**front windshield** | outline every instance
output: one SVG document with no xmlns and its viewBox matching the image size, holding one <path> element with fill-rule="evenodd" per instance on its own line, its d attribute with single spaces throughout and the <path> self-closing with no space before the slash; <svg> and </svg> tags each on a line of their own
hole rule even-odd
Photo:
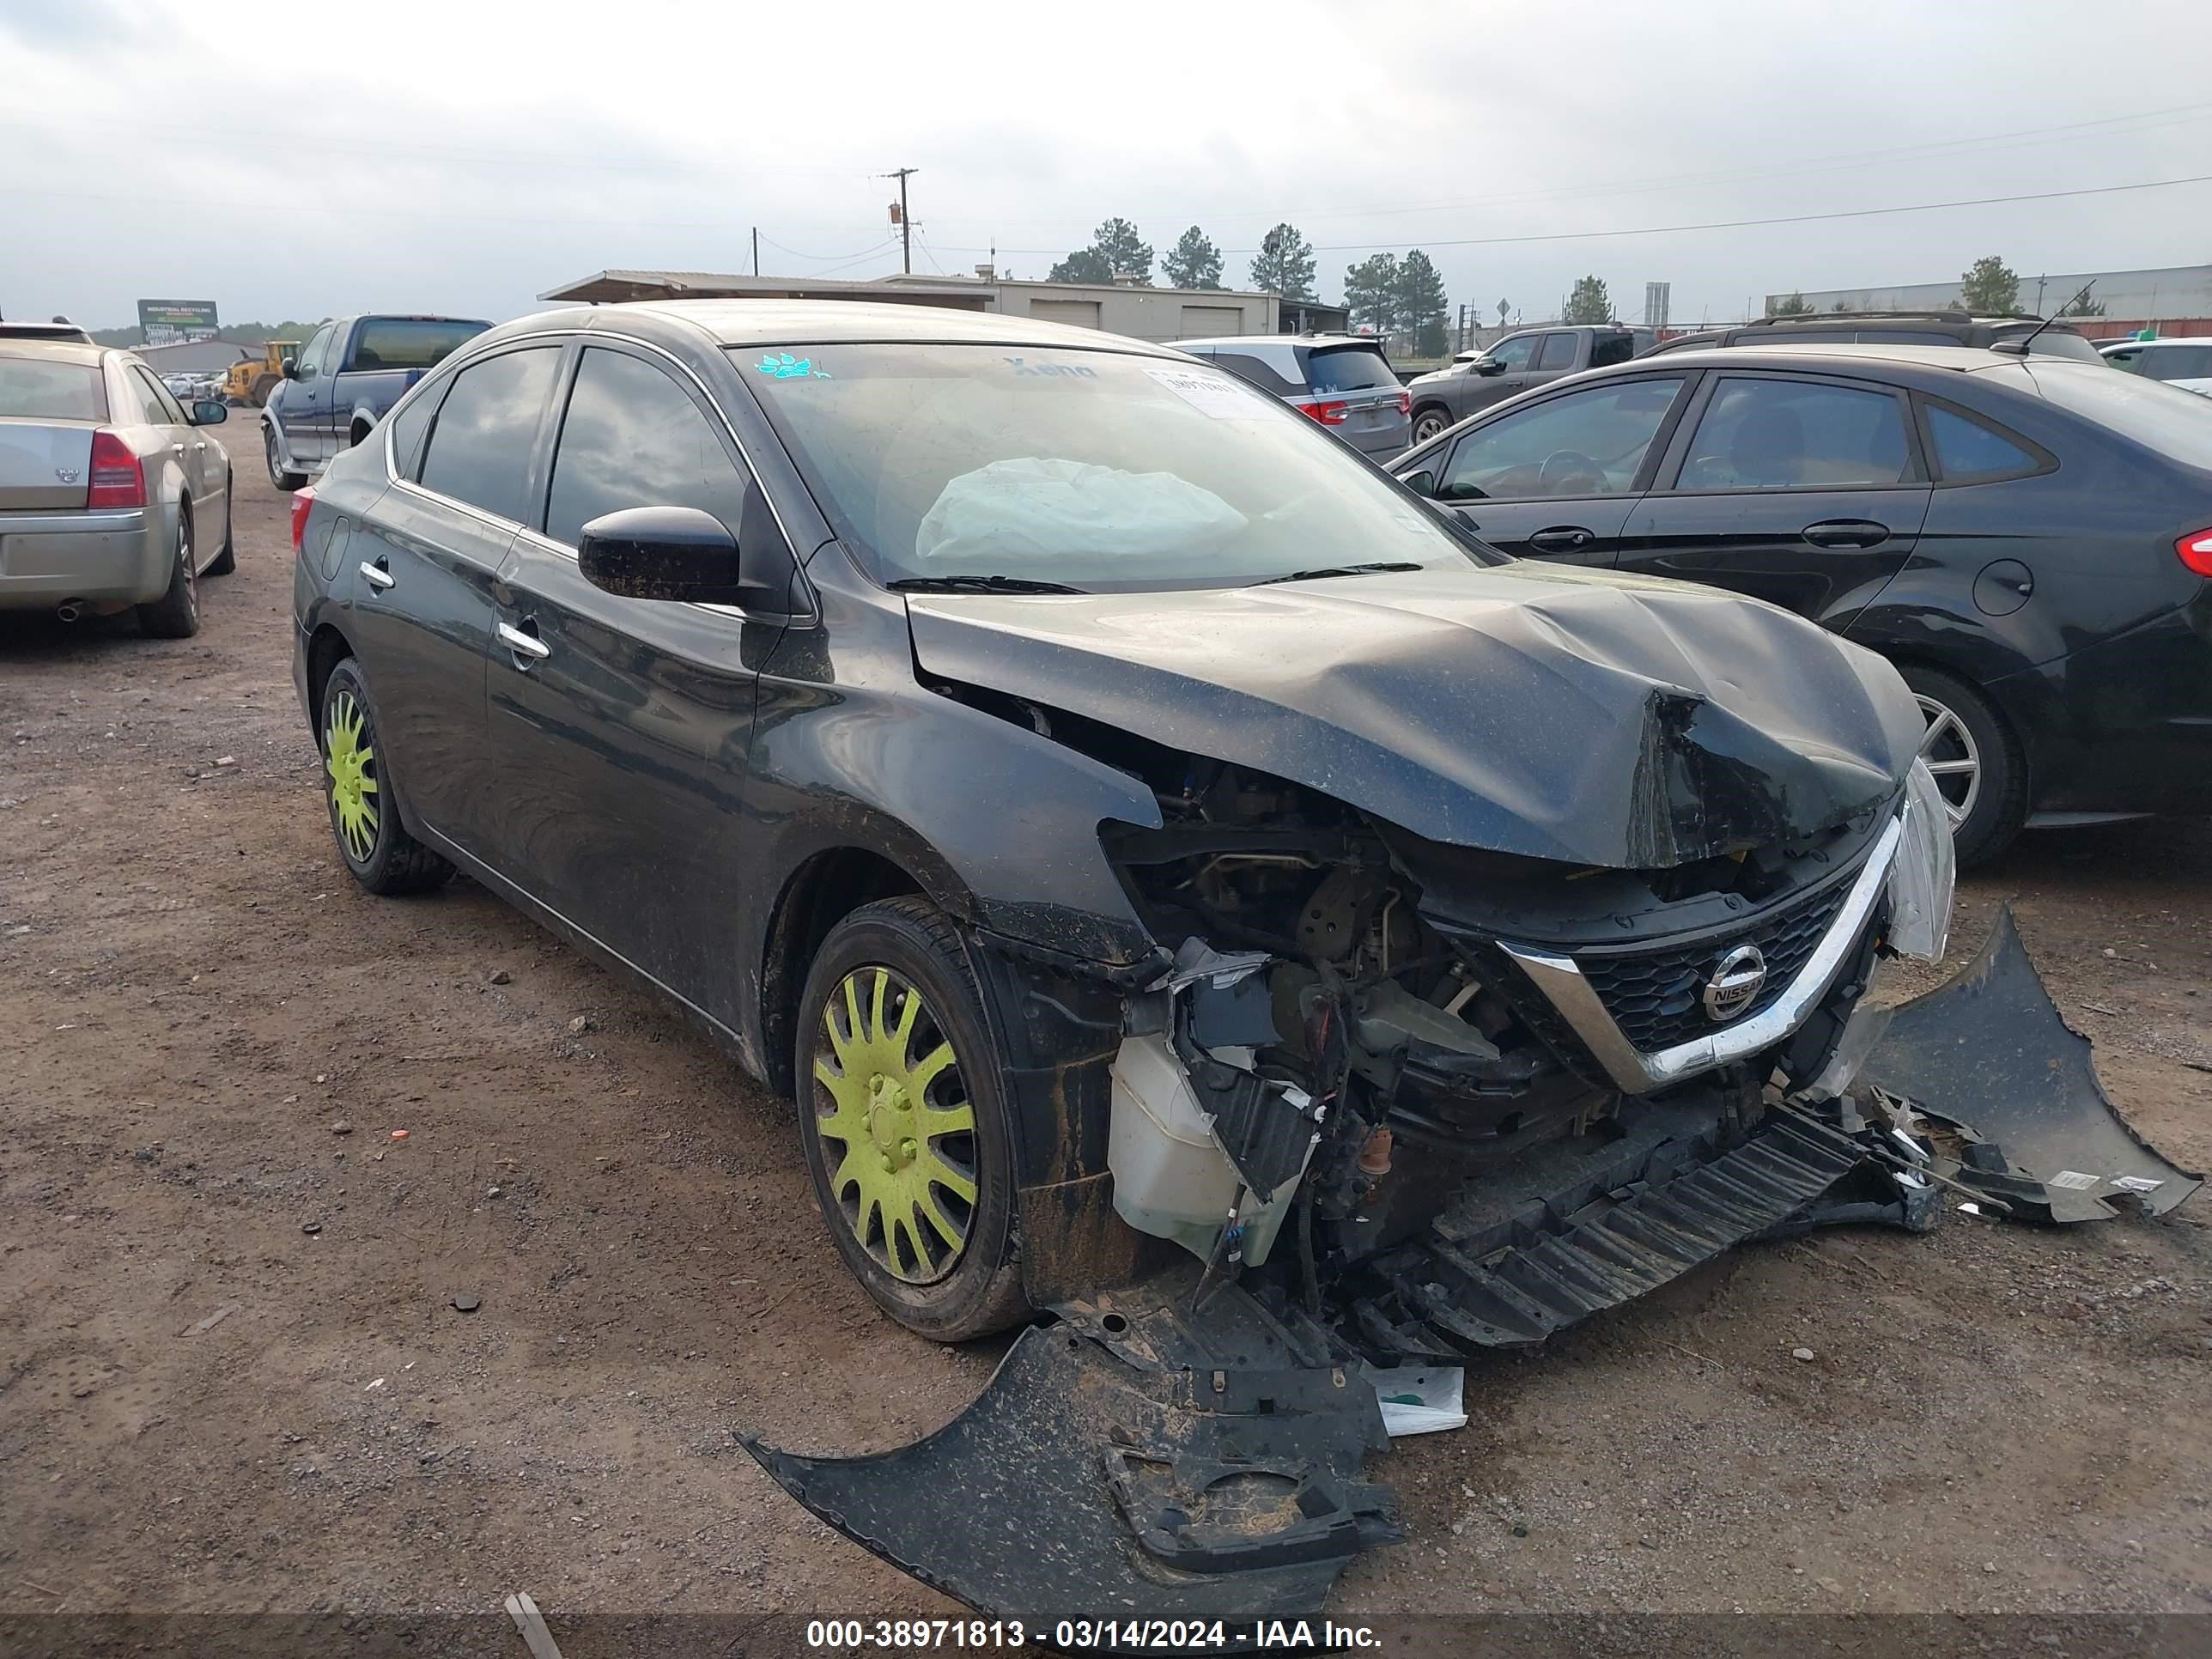
<svg viewBox="0 0 2212 1659">
<path fill-rule="evenodd" d="M 1227 374 L 1183 361 L 1100 351 L 963 344 L 863 343 L 732 349 L 734 363 L 753 386 L 837 532 L 885 583 L 995 576 L 1097 592 L 1229 586 L 1352 564 L 1455 564 L 1476 556 L 1423 505 L 1382 477 L 1310 418 Z"/>
</svg>

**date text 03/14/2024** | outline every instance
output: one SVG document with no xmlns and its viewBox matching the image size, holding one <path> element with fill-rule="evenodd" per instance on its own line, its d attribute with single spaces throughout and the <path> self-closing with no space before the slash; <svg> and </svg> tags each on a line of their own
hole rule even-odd
<svg viewBox="0 0 2212 1659">
<path fill-rule="evenodd" d="M 1066 1650 L 1153 1650 L 1165 1652 L 1363 1650 L 1380 1646 L 1380 1638 L 1369 1626 L 1302 1620 L 1266 1620 L 1243 1626 L 1221 1621 L 1146 1620 L 1063 1620 L 1032 1629 L 1017 1620 L 810 1620 L 805 1635 L 810 1648 L 910 1650 L 1018 1649 L 1034 1644 Z"/>
</svg>

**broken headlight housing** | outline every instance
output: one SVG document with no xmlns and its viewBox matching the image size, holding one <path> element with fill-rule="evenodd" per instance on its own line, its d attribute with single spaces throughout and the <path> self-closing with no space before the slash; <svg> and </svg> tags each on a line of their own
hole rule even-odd
<svg viewBox="0 0 2212 1659">
<path fill-rule="evenodd" d="M 1916 758 L 1908 774 L 1901 816 L 1902 834 L 1889 878 L 1890 918 L 1889 945 L 1899 954 L 1933 963 L 1940 960 L 1946 950 L 1955 878 L 1955 860 L 1952 830 L 1944 799 L 1925 761 Z"/>
</svg>

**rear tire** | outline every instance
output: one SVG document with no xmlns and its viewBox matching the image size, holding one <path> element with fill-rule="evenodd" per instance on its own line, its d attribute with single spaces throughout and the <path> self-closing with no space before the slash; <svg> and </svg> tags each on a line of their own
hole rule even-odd
<svg viewBox="0 0 2212 1659">
<path fill-rule="evenodd" d="M 2027 820 L 2029 801 L 2027 767 L 2018 741 L 1979 691 L 1950 674 L 1917 665 L 1904 665 L 1899 671 L 1929 720 L 1922 750 L 1952 814 L 1954 854 L 1962 870 L 1995 858 L 2009 846 Z"/>
<path fill-rule="evenodd" d="M 205 575 L 218 576 L 232 574 L 236 567 L 233 520 L 234 499 L 234 470 L 226 477 L 223 536 L 220 550 L 204 572 Z"/>
<path fill-rule="evenodd" d="M 151 638 L 185 639 L 198 634 L 200 623 L 197 599 L 196 556 L 189 507 L 179 504 L 179 527 L 171 566 L 170 586 L 158 600 L 136 607 L 142 632 Z"/>
<path fill-rule="evenodd" d="M 264 423 L 264 455 L 268 475 L 272 486 L 282 491 L 296 490 L 307 483 L 306 473 L 284 470 L 282 464 L 274 429 Z"/>
<path fill-rule="evenodd" d="M 405 829 L 392 796 L 390 769 L 380 754 L 364 678 L 356 659 L 348 657 L 337 665 L 324 689 L 317 725 L 319 744 L 324 757 L 324 799 L 337 849 L 349 873 L 365 890 L 380 896 L 396 896 L 434 889 L 454 873 L 450 862 L 415 839 Z"/>
<path fill-rule="evenodd" d="M 908 896 L 866 904 L 834 926 L 812 963 L 800 1004 L 794 1066 L 803 1148 L 823 1216 L 841 1257 L 880 1307 L 908 1330 L 941 1342 L 962 1341 L 1005 1329 L 1028 1317 L 1016 1250 L 1014 1164 L 1000 1060 L 963 939 L 947 918 L 922 898 Z"/>
<path fill-rule="evenodd" d="M 1430 408 L 1416 411 L 1412 426 L 1411 444 L 1416 446 L 1422 444 L 1441 434 L 1453 423 L 1451 416 L 1443 409 Z"/>
</svg>

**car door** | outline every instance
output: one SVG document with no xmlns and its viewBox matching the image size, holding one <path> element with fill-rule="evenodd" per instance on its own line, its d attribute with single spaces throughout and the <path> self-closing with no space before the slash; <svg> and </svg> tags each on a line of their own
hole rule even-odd
<svg viewBox="0 0 2212 1659">
<path fill-rule="evenodd" d="M 410 818 L 465 851 L 495 863 L 501 819 L 484 707 L 495 624 L 493 586 L 532 497 L 539 431 L 550 410 L 562 349 L 559 342 L 537 342 L 475 357 L 407 407 L 392 432 L 397 480 L 349 537 L 334 586 L 350 614 L 346 629 L 365 667 L 380 740 L 393 753 L 393 772 L 405 779 Z"/>
<path fill-rule="evenodd" d="M 196 529 L 196 551 L 202 564 L 214 556 L 221 538 L 220 527 L 206 521 L 213 495 L 222 480 L 226 463 L 219 461 L 210 468 L 209 459 L 210 444 L 203 431 L 191 426 L 182 405 L 144 365 L 132 363 L 128 372 L 148 425 L 155 428 L 182 477 L 185 489 L 202 530 Z"/>
<path fill-rule="evenodd" d="M 1455 376 L 1445 390 L 1457 419 L 1516 396 L 1529 386 L 1534 361 L 1544 336 L 1532 332 L 1507 337 L 1488 349 L 1486 357 L 1503 366 L 1498 371 Z"/>
<path fill-rule="evenodd" d="M 1572 389 L 1495 414 L 1452 441 L 1425 481 L 1410 473 L 1409 480 L 1492 544 L 1515 555 L 1600 567 L 1613 562 L 1624 525 L 1656 460 L 1692 377 L 1686 373 L 1637 374 Z"/>
<path fill-rule="evenodd" d="M 327 325 L 313 335 L 295 360 L 294 375 L 281 383 L 275 396 L 286 450 L 294 462 L 307 466 L 318 465 L 329 458 L 326 432 L 330 378 L 322 372 L 334 329 Z"/>
<path fill-rule="evenodd" d="M 740 534 L 752 494 L 747 471 L 722 420 L 685 369 L 649 349 L 588 341 L 578 353 L 555 441 L 543 520 L 516 539 L 501 580 L 489 708 L 501 797 L 506 866 L 532 896 L 678 994 L 725 1018 L 734 1012 L 727 942 L 732 910 L 744 902 L 742 799 L 757 676 L 745 659 L 748 623 L 733 609 L 615 597 L 586 581 L 576 562 L 581 526 L 610 512 L 641 506 L 696 507 Z"/>
<path fill-rule="evenodd" d="M 1907 562 L 1927 514 L 1931 490 L 1908 401 L 1901 391 L 1872 380 L 1775 372 L 1710 375 L 1680 425 L 1654 488 L 1638 502 L 1621 539 L 1622 568 L 1705 582 L 1762 599 L 1839 629 L 1846 627 Z"/>
</svg>

